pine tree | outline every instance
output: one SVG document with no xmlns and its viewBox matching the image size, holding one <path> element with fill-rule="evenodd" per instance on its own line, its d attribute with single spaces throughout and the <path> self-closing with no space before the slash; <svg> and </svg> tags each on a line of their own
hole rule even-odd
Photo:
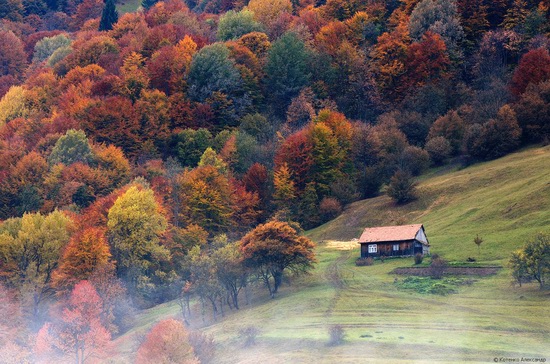
<svg viewBox="0 0 550 364">
<path fill-rule="evenodd" d="M 118 12 L 116 8 L 114 0 L 106 0 L 104 8 L 102 12 L 99 28 L 100 31 L 107 31 L 112 29 L 113 24 L 117 23 L 118 19 Z"/>
</svg>

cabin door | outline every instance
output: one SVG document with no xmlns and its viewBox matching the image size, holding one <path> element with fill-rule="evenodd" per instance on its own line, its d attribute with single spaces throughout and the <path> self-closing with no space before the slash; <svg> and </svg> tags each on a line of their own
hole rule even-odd
<svg viewBox="0 0 550 364">
<path fill-rule="evenodd" d="M 416 255 L 418 253 L 422 254 L 423 252 L 423 248 L 421 243 L 415 242 L 414 245 L 414 250 L 413 254 Z"/>
</svg>

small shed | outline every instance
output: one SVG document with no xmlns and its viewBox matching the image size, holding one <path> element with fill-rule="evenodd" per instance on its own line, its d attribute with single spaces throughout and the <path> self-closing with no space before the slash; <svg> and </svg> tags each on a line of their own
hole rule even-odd
<svg viewBox="0 0 550 364">
<path fill-rule="evenodd" d="M 383 257 L 400 256 L 412 256 L 418 253 L 426 255 L 429 254 L 429 242 L 426 235 L 425 230 L 422 224 L 412 224 L 414 225 L 389 226 L 366 228 L 361 235 L 358 242 L 361 246 L 361 258 L 376 257 L 385 256 Z"/>
</svg>

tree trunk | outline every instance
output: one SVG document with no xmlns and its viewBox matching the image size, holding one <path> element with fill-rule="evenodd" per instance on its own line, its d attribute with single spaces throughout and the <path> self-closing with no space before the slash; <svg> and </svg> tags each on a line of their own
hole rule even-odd
<svg viewBox="0 0 550 364">
<path fill-rule="evenodd" d="M 277 271 L 273 273 L 274 283 L 274 288 L 273 293 L 277 293 L 278 289 L 280 286 L 282 282 L 283 272 L 281 271 Z"/>
</svg>

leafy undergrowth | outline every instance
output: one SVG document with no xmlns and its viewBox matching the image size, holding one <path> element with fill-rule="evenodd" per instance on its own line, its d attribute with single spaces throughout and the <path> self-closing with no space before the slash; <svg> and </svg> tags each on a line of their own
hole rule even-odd
<svg viewBox="0 0 550 364">
<path fill-rule="evenodd" d="M 394 283 L 398 289 L 411 290 L 421 294 L 432 294 L 444 296 L 457 293 L 459 286 L 466 285 L 471 285 L 475 282 L 471 279 L 453 277 L 438 279 L 434 279 L 430 277 L 408 277 L 402 280 L 398 280 Z"/>
</svg>

